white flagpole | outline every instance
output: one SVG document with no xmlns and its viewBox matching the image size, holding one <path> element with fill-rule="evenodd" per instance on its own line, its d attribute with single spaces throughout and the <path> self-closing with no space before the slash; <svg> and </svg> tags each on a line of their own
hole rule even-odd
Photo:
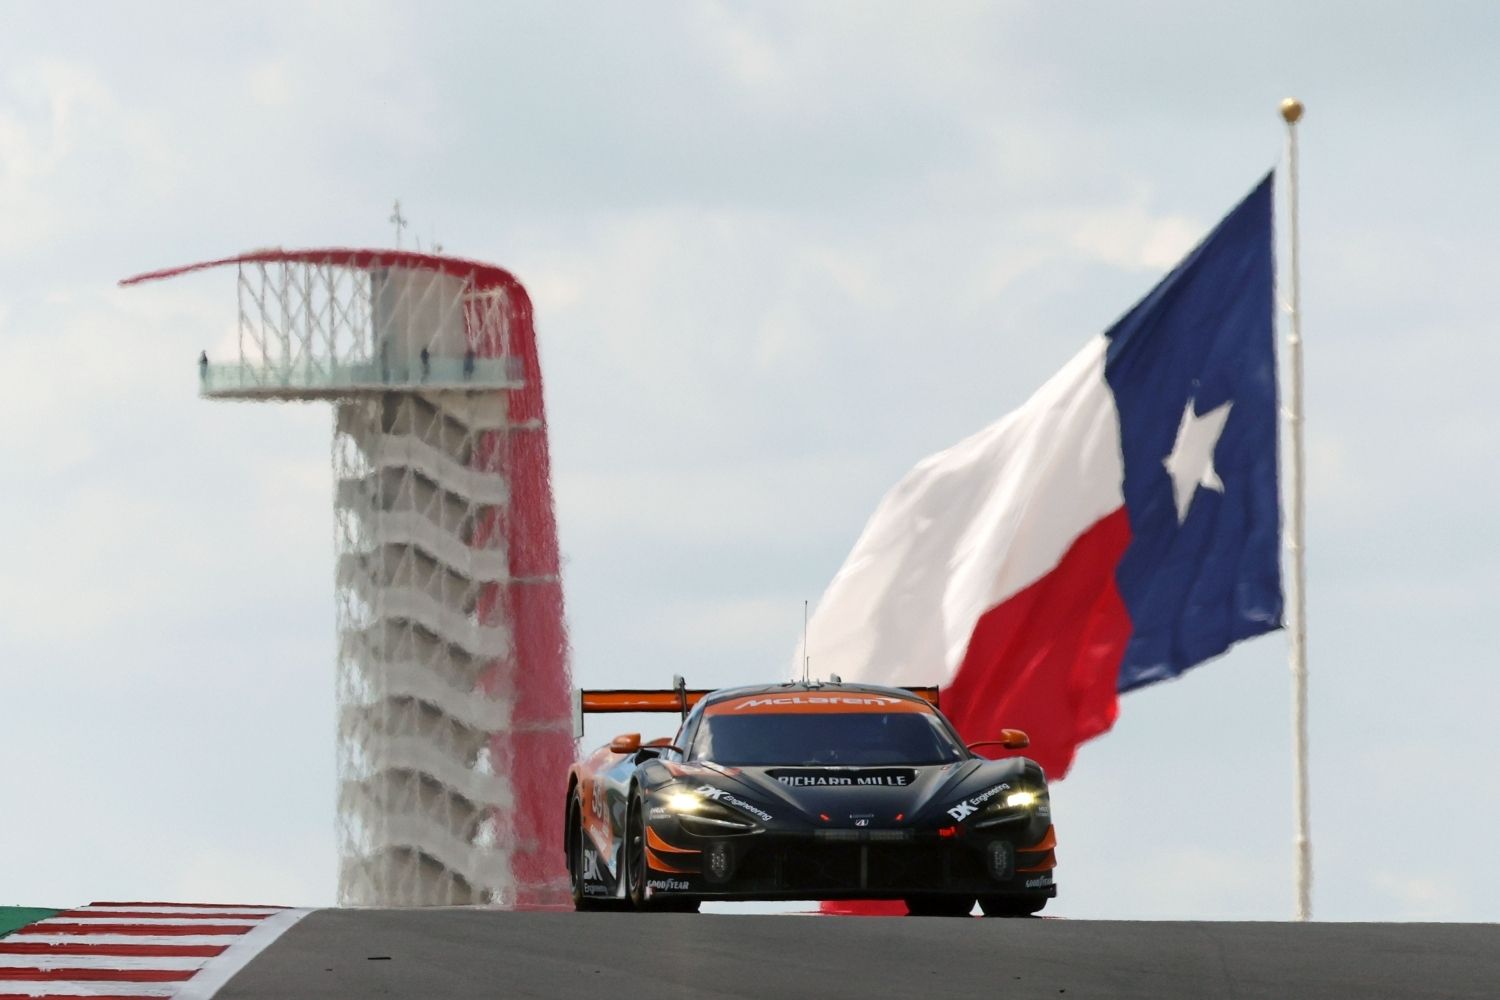
<svg viewBox="0 0 1500 1000">
<path fill-rule="evenodd" d="M 1290 629 L 1290 667 L 1292 678 L 1292 702 L 1294 785 L 1295 920 L 1306 921 L 1311 918 L 1311 844 L 1309 818 L 1305 569 L 1305 466 L 1303 432 L 1303 371 L 1300 320 L 1300 263 L 1299 259 L 1297 125 L 1304 111 L 1302 103 L 1290 97 L 1281 103 L 1281 114 L 1287 126 L 1287 149 L 1290 234 L 1290 285 L 1288 349 L 1291 382 L 1287 414 L 1292 455 L 1291 496 L 1288 523 L 1293 582 Z"/>
</svg>

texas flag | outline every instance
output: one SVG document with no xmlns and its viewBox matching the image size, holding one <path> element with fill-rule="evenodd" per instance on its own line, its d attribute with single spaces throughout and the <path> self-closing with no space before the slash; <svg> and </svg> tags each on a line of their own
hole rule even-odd
<svg viewBox="0 0 1500 1000">
<path fill-rule="evenodd" d="M 883 499 L 810 619 L 807 648 L 814 674 L 891 685 L 940 684 L 942 707 L 968 741 L 995 738 L 1003 726 L 1028 731 L 1032 755 L 1054 778 L 1066 774 L 1079 744 L 1108 730 L 1117 716 L 1117 694 L 1178 675 L 1246 638 L 1280 627 L 1282 621 L 1271 176 L 1267 176 L 1176 268 L 1109 330 L 1092 340 L 1020 408 L 972 436 L 922 461 Z"/>
</svg>

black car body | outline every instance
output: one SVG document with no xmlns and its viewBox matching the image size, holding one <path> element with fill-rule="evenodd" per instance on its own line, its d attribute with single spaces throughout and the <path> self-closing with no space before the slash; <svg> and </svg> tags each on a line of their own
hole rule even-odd
<svg viewBox="0 0 1500 1000">
<path fill-rule="evenodd" d="M 684 709 L 696 698 L 675 739 L 642 746 L 636 734 L 623 735 L 573 767 L 567 789 L 567 852 L 575 905 L 582 910 L 613 902 L 643 908 L 694 909 L 701 900 L 901 899 L 912 913 L 969 913 L 977 899 L 988 914 L 1034 914 L 1054 895 L 1055 836 L 1045 775 L 1035 762 L 1020 756 L 991 760 L 972 752 L 928 697 L 900 688 L 813 682 L 677 694 Z M 1025 746 L 1025 734 L 1007 730 L 1007 747 Z"/>
</svg>

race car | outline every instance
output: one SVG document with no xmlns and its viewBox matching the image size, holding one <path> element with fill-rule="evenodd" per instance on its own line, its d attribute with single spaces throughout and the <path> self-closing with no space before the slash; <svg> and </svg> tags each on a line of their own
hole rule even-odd
<svg viewBox="0 0 1500 1000">
<path fill-rule="evenodd" d="M 688 690 L 679 677 L 671 690 L 577 692 L 575 733 L 589 712 L 677 711 L 683 717 L 677 735 L 643 744 L 638 733 L 622 734 L 570 768 L 566 791 L 565 847 L 575 909 L 697 910 L 703 900 L 897 899 L 914 915 L 968 915 L 977 901 L 987 916 L 1021 916 L 1037 913 L 1055 894 L 1055 840 L 1046 778 L 1038 764 L 1020 755 L 989 759 L 973 752 L 986 745 L 1013 752 L 1029 745 L 1025 733 L 1004 729 L 995 740 L 966 746 L 937 706 L 938 690 L 811 681 L 710 691 Z"/>
</svg>

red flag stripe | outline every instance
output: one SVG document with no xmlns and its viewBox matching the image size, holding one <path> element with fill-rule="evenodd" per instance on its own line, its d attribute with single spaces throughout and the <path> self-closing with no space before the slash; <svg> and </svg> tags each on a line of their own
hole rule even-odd
<svg viewBox="0 0 1500 1000">
<path fill-rule="evenodd" d="M 119 957 L 213 957 L 223 953 L 228 945 L 173 945 L 75 942 L 59 943 L 0 940 L 0 955 L 10 954 L 21 955 L 89 955 Z"/>
<path fill-rule="evenodd" d="M 0 981 L 44 982 L 50 981 L 97 982 L 133 982 L 144 983 L 185 981 L 197 974 L 197 969 L 181 970 L 68 968 L 0 967 Z"/>
<path fill-rule="evenodd" d="M 967 740 L 988 739 L 1003 726 L 1027 731 L 1032 743 L 1024 753 L 1054 779 L 1067 773 L 1079 745 L 1109 730 L 1117 715 L 1117 676 L 1132 630 L 1131 620 L 1116 585 L 1115 570 L 1132 538 L 1127 512 L 1122 508 L 1101 519 L 1079 536 L 1052 571 L 979 616 L 963 661 L 941 695 L 948 717 Z"/>
<path fill-rule="evenodd" d="M 91 920 L 104 919 L 127 921 L 263 921 L 274 913 L 152 913 L 141 910 L 63 910 L 53 915 L 49 919 L 65 918 L 65 916 L 85 916 Z"/>
<path fill-rule="evenodd" d="M 151 936 L 229 935 L 241 935 L 251 930 L 252 926 L 244 925 L 145 924 L 74 923 L 64 922 L 52 923 L 44 921 L 29 925 L 14 933 L 15 935 L 40 934 L 74 935 L 113 934 Z"/>
</svg>

